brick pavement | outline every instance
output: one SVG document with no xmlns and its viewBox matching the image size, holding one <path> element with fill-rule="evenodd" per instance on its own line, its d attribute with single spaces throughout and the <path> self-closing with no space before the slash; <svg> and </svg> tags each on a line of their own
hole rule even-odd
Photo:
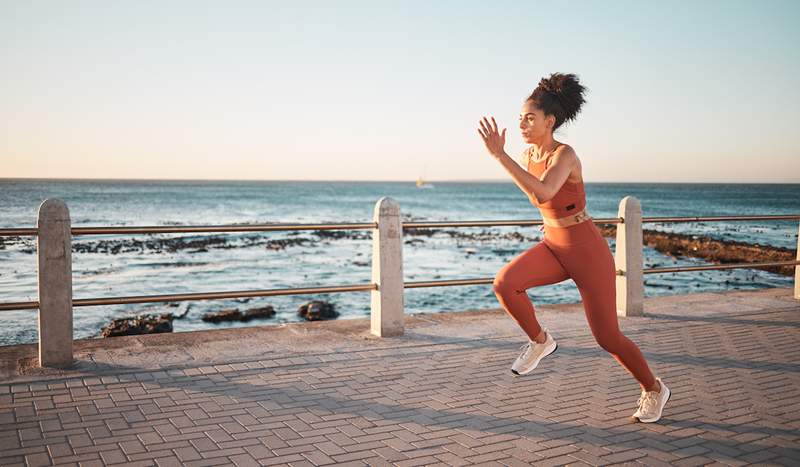
<svg viewBox="0 0 800 467">
<path fill-rule="evenodd" d="M 18 376 L 0 385 L 0 465 L 214 465 L 393 465 L 404 466 L 423 465 L 800 465 L 800 303 L 792 299 L 790 289 L 648 298 L 645 316 L 619 320 L 624 333 L 640 346 L 654 370 L 674 392 L 661 421 L 655 424 L 633 423 L 628 417 L 634 410 L 640 387 L 628 373 L 595 343 L 579 312 L 540 312 L 560 347 L 531 374 L 516 378 L 508 369 L 523 341 L 520 332 L 493 333 L 485 337 L 456 332 L 456 325 L 443 323 L 430 332 L 409 328 L 403 339 L 372 341 L 380 346 L 354 345 L 329 352 L 315 351 L 209 364 L 175 364 L 162 369 L 114 364 L 81 366 L 72 374 Z M 510 318 L 492 312 L 473 315 L 472 325 L 508 322 Z"/>
</svg>

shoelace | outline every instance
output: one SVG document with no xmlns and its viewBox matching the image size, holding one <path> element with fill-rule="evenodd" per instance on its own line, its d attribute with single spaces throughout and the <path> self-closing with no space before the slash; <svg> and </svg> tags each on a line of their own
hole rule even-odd
<svg viewBox="0 0 800 467">
<path fill-rule="evenodd" d="M 654 409 L 657 405 L 658 399 L 658 392 L 654 391 L 646 392 L 643 391 L 638 400 L 637 404 L 641 412 L 647 413 Z"/>
<path fill-rule="evenodd" d="M 519 348 L 519 350 L 521 350 L 525 349 L 525 351 L 523 355 L 523 358 L 527 358 L 527 357 L 532 349 L 532 345 L 531 342 L 527 342 L 529 343 L 522 344 Z M 524 348 L 528 347 L 527 348 L 527 349 Z"/>
</svg>

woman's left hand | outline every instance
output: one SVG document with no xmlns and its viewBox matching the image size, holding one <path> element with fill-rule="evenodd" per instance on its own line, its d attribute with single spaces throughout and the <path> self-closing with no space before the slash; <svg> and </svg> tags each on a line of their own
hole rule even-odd
<svg viewBox="0 0 800 467">
<path fill-rule="evenodd" d="M 479 121 L 481 128 L 477 129 L 483 139 L 487 149 L 495 158 L 498 158 L 505 153 L 504 149 L 506 130 L 505 128 L 499 133 L 495 119 L 491 116 L 491 124 L 485 116 L 483 119 Z"/>
</svg>

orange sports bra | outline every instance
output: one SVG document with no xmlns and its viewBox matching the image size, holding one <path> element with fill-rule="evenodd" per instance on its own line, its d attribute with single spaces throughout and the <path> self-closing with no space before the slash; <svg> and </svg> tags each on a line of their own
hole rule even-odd
<svg viewBox="0 0 800 467">
<path fill-rule="evenodd" d="M 585 208 L 586 204 L 585 190 L 583 180 L 577 182 L 571 182 L 567 179 L 553 198 L 543 203 L 539 203 L 533 200 L 531 203 L 538 207 L 543 217 L 556 218 L 561 218 L 579 212 Z M 533 146 L 526 150 L 527 167 L 526 168 L 528 172 L 539 178 L 549 166 L 552 154 L 548 156 L 542 161 L 532 161 L 532 154 Z"/>
</svg>

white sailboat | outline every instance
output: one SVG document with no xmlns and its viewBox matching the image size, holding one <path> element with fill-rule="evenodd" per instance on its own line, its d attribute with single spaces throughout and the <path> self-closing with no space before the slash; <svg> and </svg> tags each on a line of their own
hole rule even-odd
<svg viewBox="0 0 800 467">
<path fill-rule="evenodd" d="M 424 176 L 425 172 L 423 169 L 423 176 L 419 176 L 416 182 L 416 186 L 419 188 L 433 188 L 434 186 L 429 182 L 425 181 Z"/>
</svg>

